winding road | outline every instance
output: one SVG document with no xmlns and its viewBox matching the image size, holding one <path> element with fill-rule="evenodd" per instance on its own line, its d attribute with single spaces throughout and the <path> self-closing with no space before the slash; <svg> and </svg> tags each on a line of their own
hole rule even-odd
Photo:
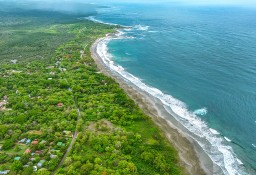
<svg viewBox="0 0 256 175">
<path fill-rule="evenodd" d="M 79 108 L 78 107 L 76 99 L 75 99 L 73 91 L 71 87 L 69 87 L 69 91 L 72 92 L 72 98 L 74 102 L 75 107 L 78 115 L 76 122 L 76 128 L 71 141 L 68 148 L 67 148 L 66 152 L 62 158 L 60 162 L 56 168 L 51 174 L 52 175 L 56 174 L 57 170 L 62 166 L 66 158 L 69 154 L 72 149 L 73 146 L 76 140 L 78 135 L 78 131 L 77 128 L 78 122 L 81 117 L 81 113 Z M 61 70 L 65 77 L 65 81 L 70 85 L 70 84 L 67 78 L 66 77 L 66 73 L 65 75 L 64 69 L 61 68 L 60 63 L 62 62 L 58 61 L 58 66 L 60 70 Z M 84 51 L 87 45 L 85 46 L 83 51 L 80 51 L 80 57 L 81 59 L 84 55 Z"/>
</svg>

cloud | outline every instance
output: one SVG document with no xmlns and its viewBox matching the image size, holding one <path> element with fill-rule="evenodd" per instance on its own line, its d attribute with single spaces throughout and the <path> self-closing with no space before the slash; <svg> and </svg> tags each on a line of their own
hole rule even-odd
<svg viewBox="0 0 256 175">
<path fill-rule="evenodd" d="M 94 5 L 90 4 L 91 3 L 86 3 L 86 1 L 82 1 L 74 0 L 76 1 L 62 0 L 54 0 L 56 1 L 48 0 L 0 0 L 0 10 L 5 11 L 15 11 L 15 9 L 30 10 L 35 10 L 48 11 L 59 12 L 69 14 L 75 14 L 80 15 L 85 14 L 85 15 L 97 13 Z"/>
</svg>

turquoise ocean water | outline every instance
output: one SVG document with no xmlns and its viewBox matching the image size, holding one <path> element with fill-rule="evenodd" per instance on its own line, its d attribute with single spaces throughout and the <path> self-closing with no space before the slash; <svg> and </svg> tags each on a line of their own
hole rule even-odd
<svg viewBox="0 0 256 175">
<path fill-rule="evenodd" d="M 119 65 L 118 72 L 121 68 L 123 76 L 130 76 L 129 80 L 141 84 L 140 88 L 146 88 L 162 100 L 163 104 L 179 116 L 178 120 L 190 133 L 212 160 L 221 170 L 223 174 L 256 174 L 256 10 L 251 8 L 211 6 L 192 6 L 168 4 L 111 4 L 106 7 L 98 9 L 98 14 L 89 18 L 107 23 L 112 23 L 132 27 L 121 31 L 118 39 L 105 41 L 101 46 L 105 56 L 114 61 L 114 65 Z M 219 170 L 213 171 L 217 174 L 221 174 Z"/>
</svg>

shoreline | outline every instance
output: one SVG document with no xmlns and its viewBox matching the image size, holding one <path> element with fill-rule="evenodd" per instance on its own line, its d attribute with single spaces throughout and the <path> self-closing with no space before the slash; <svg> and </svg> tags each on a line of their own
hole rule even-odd
<svg viewBox="0 0 256 175">
<path fill-rule="evenodd" d="M 202 161 L 204 161 L 200 155 L 196 147 L 197 146 L 192 139 L 188 138 L 183 131 L 175 126 L 174 122 L 164 119 L 166 115 L 171 115 L 166 113 L 163 109 L 162 111 L 160 106 L 158 100 L 151 96 L 151 95 L 144 92 L 134 85 L 130 84 L 124 80 L 121 76 L 116 73 L 112 72 L 105 64 L 97 52 L 97 47 L 99 43 L 107 38 L 111 37 L 111 35 L 107 35 L 106 37 L 98 39 L 94 42 L 90 49 L 92 57 L 97 66 L 101 72 L 105 75 L 114 79 L 127 94 L 130 98 L 134 100 L 137 105 L 141 108 L 143 112 L 149 116 L 152 120 L 160 129 L 165 135 L 168 140 L 177 151 L 180 159 L 181 166 L 185 168 L 185 174 L 198 175 L 210 174 L 209 170 L 202 165 Z"/>
</svg>

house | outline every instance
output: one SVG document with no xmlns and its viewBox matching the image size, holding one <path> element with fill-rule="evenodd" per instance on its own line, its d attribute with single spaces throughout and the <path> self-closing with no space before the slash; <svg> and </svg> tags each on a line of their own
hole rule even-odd
<svg viewBox="0 0 256 175">
<path fill-rule="evenodd" d="M 47 141 L 43 140 L 39 143 L 42 144 L 46 144 L 46 142 Z"/>
<path fill-rule="evenodd" d="M 71 131 L 68 131 L 64 130 L 63 133 L 67 135 L 72 134 Z"/>
<path fill-rule="evenodd" d="M 4 106 L 5 104 L 5 102 L 0 102 L 0 108 Z"/>
<path fill-rule="evenodd" d="M 38 150 L 34 152 L 39 155 L 44 153 L 44 151 L 42 150 Z"/>
<path fill-rule="evenodd" d="M 36 153 L 31 153 L 31 156 L 34 156 L 35 154 Z"/>
<path fill-rule="evenodd" d="M 47 69 L 53 69 L 55 67 L 53 66 L 48 66 Z"/>
<path fill-rule="evenodd" d="M 50 152 L 52 153 L 55 152 L 53 153 L 60 152 L 60 150 L 51 149 Z"/>
<path fill-rule="evenodd" d="M 57 155 L 55 155 L 51 154 L 50 157 L 52 159 L 53 159 L 57 157 Z"/>
<path fill-rule="evenodd" d="M 63 131 L 64 134 L 68 137 L 72 137 L 73 136 L 71 131 Z"/>
<path fill-rule="evenodd" d="M 18 60 L 15 59 L 10 61 L 11 63 L 16 64 Z"/>
<path fill-rule="evenodd" d="M 37 170 L 37 166 L 33 166 L 33 171 L 36 172 Z"/>
<path fill-rule="evenodd" d="M 26 138 L 24 138 L 22 139 L 17 143 L 25 143 L 27 139 Z"/>
<path fill-rule="evenodd" d="M 24 154 L 29 154 L 31 151 L 29 148 L 25 150 Z"/>
<path fill-rule="evenodd" d="M 65 144 L 61 142 L 59 142 L 58 141 L 57 146 L 65 146 Z"/>
<path fill-rule="evenodd" d="M 107 85 L 107 84 L 106 80 L 102 80 L 102 84 Z"/>
<path fill-rule="evenodd" d="M 31 143 L 31 139 L 28 139 L 26 142 L 26 144 L 30 144 Z"/>
<path fill-rule="evenodd" d="M 1 112 L 2 111 L 7 110 L 5 106 L 4 107 L 0 107 Z"/>
<path fill-rule="evenodd" d="M 42 167 L 45 162 L 45 160 L 40 160 L 37 165 L 37 167 Z"/>
<path fill-rule="evenodd" d="M 29 160 L 33 161 L 37 159 L 35 158 L 29 158 Z"/>
<path fill-rule="evenodd" d="M 58 103 L 57 106 L 60 107 L 64 106 L 64 104 L 62 103 Z"/>
<path fill-rule="evenodd" d="M 10 170 L 6 170 L 4 171 L 0 171 L 0 175 L 9 174 Z"/>
<path fill-rule="evenodd" d="M 34 145 L 36 145 L 40 142 L 37 140 L 36 140 L 32 141 L 33 146 Z"/>
<path fill-rule="evenodd" d="M 8 96 L 6 95 L 3 97 L 6 102 L 8 100 Z"/>
<path fill-rule="evenodd" d="M 60 71 L 65 72 L 67 70 L 64 68 L 59 68 Z"/>
<path fill-rule="evenodd" d="M 19 161 L 21 157 L 15 157 L 14 159 L 15 161 Z"/>
</svg>

